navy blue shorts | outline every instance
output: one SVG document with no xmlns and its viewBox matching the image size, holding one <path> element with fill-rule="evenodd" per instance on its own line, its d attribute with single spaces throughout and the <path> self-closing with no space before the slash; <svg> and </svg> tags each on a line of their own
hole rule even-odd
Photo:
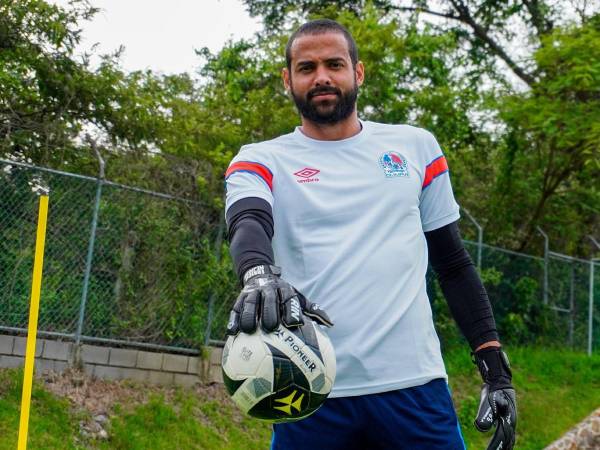
<svg viewBox="0 0 600 450">
<path fill-rule="evenodd" d="M 271 450 L 393 450 L 399 449 L 414 450 L 465 450 L 465 445 L 447 384 L 444 379 L 437 379 L 420 386 L 382 393 L 360 396 L 327 399 L 321 408 L 311 416 L 297 422 L 274 425 Z"/>
</svg>

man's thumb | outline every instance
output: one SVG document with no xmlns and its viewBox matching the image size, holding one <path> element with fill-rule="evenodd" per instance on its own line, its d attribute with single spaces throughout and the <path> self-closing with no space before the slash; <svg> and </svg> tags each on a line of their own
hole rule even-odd
<svg viewBox="0 0 600 450">
<path fill-rule="evenodd" d="M 494 413 L 491 405 L 489 399 L 489 386 L 485 383 L 482 388 L 481 393 L 480 401 L 476 417 L 474 423 L 475 427 L 481 432 L 485 432 L 489 431 L 492 427 L 494 422 Z"/>
</svg>

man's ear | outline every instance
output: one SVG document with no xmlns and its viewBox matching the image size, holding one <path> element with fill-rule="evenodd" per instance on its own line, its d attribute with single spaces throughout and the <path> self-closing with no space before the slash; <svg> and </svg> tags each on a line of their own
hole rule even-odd
<svg viewBox="0 0 600 450">
<path fill-rule="evenodd" d="M 285 88 L 287 92 L 291 91 L 290 76 L 289 71 L 287 68 L 283 68 L 281 73 L 283 82 Z"/>
<path fill-rule="evenodd" d="M 357 85 L 360 86 L 363 84 L 364 80 L 365 72 L 364 65 L 362 61 L 358 61 L 355 68 L 355 74 L 357 82 Z"/>
</svg>

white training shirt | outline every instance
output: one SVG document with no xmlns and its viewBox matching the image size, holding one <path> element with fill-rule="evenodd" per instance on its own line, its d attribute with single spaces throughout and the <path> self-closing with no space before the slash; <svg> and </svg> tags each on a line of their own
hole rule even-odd
<svg viewBox="0 0 600 450">
<path fill-rule="evenodd" d="M 388 125 L 363 121 L 361 133 L 341 141 L 322 141 L 309 138 L 297 128 L 294 132 L 269 141 L 243 146 L 226 173 L 226 208 L 244 197 L 260 197 L 273 207 L 274 233 L 272 243 L 276 265 L 282 268 L 282 277 L 327 312 L 335 325 L 327 331 L 335 349 L 337 361 L 337 374 L 331 397 L 364 395 L 420 385 L 436 378 L 447 378 L 426 290 L 425 276 L 428 263 L 427 247 L 424 232 L 436 229 L 459 219 L 459 208 L 453 196 L 445 158 L 433 135 L 425 130 L 406 125 Z"/>
</svg>

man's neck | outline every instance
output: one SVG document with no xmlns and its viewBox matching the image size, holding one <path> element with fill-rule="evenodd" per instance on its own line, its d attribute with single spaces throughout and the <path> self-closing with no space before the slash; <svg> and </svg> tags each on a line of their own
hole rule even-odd
<svg viewBox="0 0 600 450">
<path fill-rule="evenodd" d="M 317 124 L 302 118 L 301 132 L 306 136 L 316 140 L 333 141 L 347 139 L 359 133 L 362 127 L 356 113 L 353 113 L 352 115 L 343 121 L 333 124 Z"/>
</svg>

